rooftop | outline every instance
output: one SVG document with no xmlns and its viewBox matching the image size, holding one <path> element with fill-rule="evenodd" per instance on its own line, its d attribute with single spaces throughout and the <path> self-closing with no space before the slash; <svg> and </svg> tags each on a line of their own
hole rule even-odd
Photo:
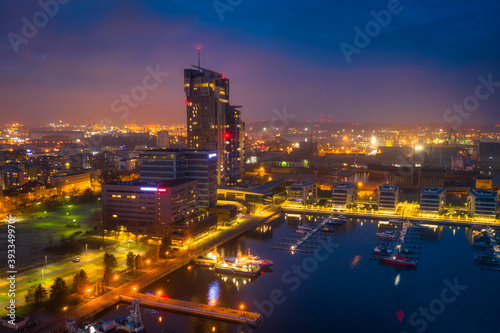
<svg viewBox="0 0 500 333">
<path fill-rule="evenodd" d="M 351 188 L 356 186 L 356 184 L 352 183 L 345 182 L 341 183 L 338 183 L 333 186 L 333 188 Z"/>
<path fill-rule="evenodd" d="M 379 186 L 379 190 L 388 191 L 396 191 L 400 188 L 398 187 L 399 186 L 386 184 L 384 185 Z"/>
<path fill-rule="evenodd" d="M 473 190 L 469 191 L 477 197 L 492 198 L 494 198 L 498 196 L 498 194 L 496 191 L 481 189 L 471 189 Z"/>
<path fill-rule="evenodd" d="M 421 194 L 440 194 L 444 192 L 444 190 L 443 188 L 435 187 L 425 187 L 421 189 Z"/>
<path fill-rule="evenodd" d="M 166 188 L 178 186 L 183 184 L 195 181 L 197 181 L 193 179 L 171 179 L 173 180 L 168 180 L 156 182 L 152 182 L 130 181 L 117 181 L 104 184 L 107 185 L 112 185 L 131 186 L 135 186 L 148 187 L 155 186 L 168 187 Z"/>
</svg>

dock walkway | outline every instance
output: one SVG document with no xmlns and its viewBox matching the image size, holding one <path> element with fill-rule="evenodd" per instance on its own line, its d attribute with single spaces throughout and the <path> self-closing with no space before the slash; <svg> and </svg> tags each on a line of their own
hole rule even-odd
<svg viewBox="0 0 500 333">
<path fill-rule="evenodd" d="M 141 305 L 146 307 L 178 312 L 190 315 L 202 316 L 214 319 L 228 321 L 251 326 L 255 328 L 262 322 L 262 315 L 258 313 L 215 306 L 174 299 L 142 294 L 139 294 L 135 297 L 124 295 L 119 295 L 117 302 L 131 303 L 134 298 L 137 298 L 141 300 Z"/>
</svg>

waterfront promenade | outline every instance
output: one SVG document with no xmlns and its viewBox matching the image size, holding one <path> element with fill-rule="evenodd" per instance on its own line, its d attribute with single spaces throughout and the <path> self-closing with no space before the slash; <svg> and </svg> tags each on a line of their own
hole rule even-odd
<svg viewBox="0 0 500 333">
<path fill-rule="evenodd" d="M 278 211 L 270 211 L 265 214 L 260 216 L 253 216 L 248 219 L 221 232 L 201 244 L 197 244 L 190 249 L 185 251 L 180 251 L 177 257 L 168 261 L 164 264 L 102 295 L 71 310 L 65 315 L 56 316 L 48 314 L 44 311 L 36 314 L 36 320 L 40 323 L 31 331 L 43 333 L 61 331 L 64 327 L 64 318 L 75 320 L 85 320 L 94 319 L 93 317 L 118 302 L 121 295 L 129 295 L 140 290 L 157 281 L 177 270 L 189 263 L 191 258 L 206 250 L 223 244 L 243 234 L 247 231 L 259 226 L 281 212 Z"/>
<path fill-rule="evenodd" d="M 377 220 L 402 219 L 401 215 L 373 212 L 363 209 L 356 209 L 341 211 L 334 211 L 331 209 L 318 209 L 302 208 L 290 206 L 283 206 L 282 211 L 286 213 L 298 213 L 330 215 L 330 214 L 341 215 L 354 219 L 372 219 Z M 425 216 L 420 217 L 414 216 L 404 216 L 404 219 L 414 223 L 423 223 L 441 225 L 455 225 L 462 226 L 485 225 L 500 226 L 500 220 L 491 220 L 467 218 L 463 219 L 449 218 L 442 216 L 437 217 Z"/>
</svg>

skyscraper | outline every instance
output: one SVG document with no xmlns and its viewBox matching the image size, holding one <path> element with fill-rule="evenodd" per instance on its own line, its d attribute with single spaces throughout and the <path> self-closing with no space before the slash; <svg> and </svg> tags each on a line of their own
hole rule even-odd
<svg viewBox="0 0 500 333">
<path fill-rule="evenodd" d="M 235 107 L 230 107 L 229 96 L 229 80 L 219 73 L 193 65 L 197 69 L 184 69 L 184 88 L 186 96 L 187 116 L 187 140 L 188 148 L 217 151 L 217 179 L 218 185 L 232 185 L 241 180 L 244 144 L 242 134 L 244 125 L 241 121 L 241 112 Z"/>
<path fill-rule="evenodd" d="M 157 147 L 162 148 L 169 148 L 170 146 L 170 136 L 168 131 L 164 130 L 157 131 L 156 142 Z"/>
</svg>

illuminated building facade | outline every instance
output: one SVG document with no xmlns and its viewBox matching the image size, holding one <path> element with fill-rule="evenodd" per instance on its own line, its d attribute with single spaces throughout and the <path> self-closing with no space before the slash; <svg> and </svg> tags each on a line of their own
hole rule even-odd
<svg viewBox="0 0 500 333">
<path fill-rule="evenodd" d="M 297 203 L 303 205 L 310 205 L 317 202 L 317 186 L 315 182 L 311 181 L 304 181 L 298 182 L 292 184 L 287 192 L 287 201 Z"/>
<path fill-rule="evenodd" d="M 154 182 L 176 179 L 196 179 L 198 182 L 199 206 L 205 208 L 216 206 L 217 202 L 217 153 L 213 151 L 182 149 L 171 149 L 154 149 L 143 151 L 139 154 L 140 164 L 140 177 L 141 181 Z"/>
<path fill-rule="evenodd" d="M 358 188 L 357 184 L 353 183 L 338 183 L 333 186 L 332 195 L 332 203 L 334 207 L 342 207 L 349 208 L 357 206 L 358 196 Z"/>
<path fill-rule="evenodd" d="M 230 106 L 229 97 L 229 80 L 221 74 L 201 67 L 194 69 L 184 69 L 184 89 L 186 96 L 187 118 L 187 142 L 188 148 L 210 150 L 217 152 L 217 179 L 218 185 L 233 185 L 241 179 L 244 147 L 244 125 L 241 121 L 241 112 L 235 107 Z"/>
<path fill-rule="evenodd" d="M 175 223 L 180 223 L 195 218 L 198 214 L 198 195 L 197 180 L 172 180 L 161 182 L 114 182 L 102 185 L 103 218 L 104 226 L 107 230 L 121 230 L 146 234 L 162 234 L 166 232 L 168 226 Z"/>
<path fill-rule="evenodd" d="M 427 212 L 443 214 L 446 201 L 446 193 L 445 189 L 437 187 L 426 187 L 421 190 L 420 197 L 420 210 L 423 212 Z"/>
<path fill-rule="evenodd" d="M 495 218 L 497 214 L 499 205 L 498 200 L 498 192 L 490 190 L 480 189 L 473 189 L 468 192 L 467 207 L 468 212 L 469 216 L 474 217 L 486 217 Z"/>
<path fill-rule="evenodd" d="M 382 185 L 378 187 L 378 202 L 377 202 L 379 210 L 385 210 L 394 212 L 396 209 L 399 202 L 399 187 L 395 185 L 391 185 L 385 184 L 387 185 Z"/>
</svg>

